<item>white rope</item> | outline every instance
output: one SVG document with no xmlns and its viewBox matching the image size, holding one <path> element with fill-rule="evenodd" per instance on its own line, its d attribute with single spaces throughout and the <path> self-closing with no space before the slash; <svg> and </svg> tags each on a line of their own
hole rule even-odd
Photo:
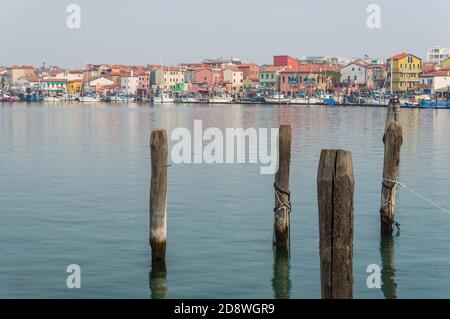
<svg viewBox="0 0 450 319">
<path fill-rule="evenodd" d="M 396 183 L 403 187 L 403 188 L 407 190 L 426 201 L 434 206 L 438 208 L 444 212 L 448 214 L 450 214 L 450 211 L 431 200 L 422 195 L 410 188 L 406 185 L 398 181 L 399 180 L 395 181 L 384 178 L 384 180 L 392 183 Z"/>
</svg>

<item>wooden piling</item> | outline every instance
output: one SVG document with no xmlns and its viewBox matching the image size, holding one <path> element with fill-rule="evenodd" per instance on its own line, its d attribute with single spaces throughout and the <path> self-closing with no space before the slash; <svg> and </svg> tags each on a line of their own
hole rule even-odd
<svg viewBox="0 0 450 319">
<path fill-rule="evenodd" d="M 290 202 L 289 179 L 290 167 L 291 152 L 292 130 L 290 125 L 281 125 L 279 131 L 279 149 L 278 170 L 275 176 L 275 181 L 274 186 L 275 190 L 274 227 L 274 233 L 273 244 L 278 248 L 289 248 L 290 235 L 290 213 L 291 209 Z"/>
<path fill-rule="evenodd" d="M 402 135 L 402 127 L 398 121 L 391 121 L 385 133 L 384 138 L 385 149 L 384 156 L 383 177 L 381 195 L 381 206 L 380 210 L 381 218 L 381 231 L 383 235 L 392 235 L 395 215 L 396 199 L 397 183 L 399 162 L 400 160 L 400 151 L 403 140 Z"/>
<path fill-rule="evenodd" d="M 400 114 L 401 106 L 400 102 L 398 98 L 392 98 L 389 102 L 387 109 L 387 114 L 386 118 L 385 131 L 386 132 L 388 127 L 390 123 L 394 121 L 399 122 L 400 120 Z"/>
<path fill-rule="evenodd" d="M 319 217 L 321 276 L 321 291 L 323 299 L 351 299 L 353 295 L 353 271 L 352 267 L 353 251 L 353 207 L 354 179 L 351 153 L 343 150 L 322 150 L 318 169 L 317 186 Z"/>
<path fill-rule="evenodd" d="M 152 131 L 150 140 L 151 158 L 151 171 L 150 204 L 150 243 L 152 251 L 152 264 L 165 262 L 165 258 L 167 237 L 167 177 L 168 155 L 168 142 L 166 130 L 161 129 Z"/>
</svg>

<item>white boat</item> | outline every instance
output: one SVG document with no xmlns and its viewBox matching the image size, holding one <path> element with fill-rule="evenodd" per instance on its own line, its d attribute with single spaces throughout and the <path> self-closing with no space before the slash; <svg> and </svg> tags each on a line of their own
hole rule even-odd
<svg viewBox="0 0 450 319">
<path fill-rule="evenodd" d="M 401 106 L 417 106 L 420 104 L 414 101 L 411 101 L 407 99 L 400 99 L 400 102 Z"/>
<path fill-rule="evenodd" d="M 110 96 L 109 99 L 112 102 L 134 102 L 134 98 L 130 96 L 124 96 L 118 95 L 120 96 Z"/>
<path fill-rule="evenodd" d="M 83 103 L 92 103 L 101 102 L 101 99 L 96 96 L 85 96 L 81 97 L 77 97 L 73 100 Z"/>
<path fill-rule="evenodd" d="M 153 103 L 155 104 L 170 103 L 174 103 L 175 101 L 175 99 L 164 93 L 158 95 L 155 95 L 153 98 Z"/>
<path fill-rule="evenodd" d="M 295 97 L 297 98 L 292 98 L 290 101 L 291 104 L 308 104 L 308 99 L 304 97 Z"/>
<path fill-rule="evenodd" d="M 233 102 L 233 98 L 232 97 L 225 94 L 224 94 L 220 96 L 215 96 L 209 99 L 208 103 L 231 103 Z"/>
<path fill-rule="evenodd" d="M 44 102 L 51 103 L 60 102 L 61 100 L 60 98 L 54 97 L 45 97 L 44 100 Z"/>
<path fill-rule="evenodd" d="M 322 104 L 323 102 L 324 101 L 320 98 L 316 97 L 297 97 L 290 100 L 291 105 L 292 104 L 303 104 L 307 105 L 318 104 Z"/>
<path fill-rule="evenodd" d="M 281 104 L 286 104 L 290 103 L 291 100 L 289 98 L 285 98 L 283 94 L 275 94 L 271 96 L 265 96 L 264 99 L 266 103 Z"/>
<path fill-rule="evenodd" d="M 375 105 L 379 105 L 386 106 L 389 104 L 390 98 L 386 96 L 375 96 L 367 99 L 367 104 Z"/>
<path fill-rule="evenodd" d="M 199 101 L 194 97 L 184 97 L 186 98 L 182 98 L 182 102 L 185 103 L 196 103 Z"/>
</svg>

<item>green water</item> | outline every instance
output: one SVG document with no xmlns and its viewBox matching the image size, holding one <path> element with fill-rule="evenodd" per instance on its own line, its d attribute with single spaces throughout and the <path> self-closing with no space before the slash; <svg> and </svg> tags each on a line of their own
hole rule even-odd
<svg viewBox="0 0 450 319">
<path fill-rule="evenodd" d="M 355 178 L 354 297 L 359 298 L 409 297 L 442 298 L 450 297 L 450 216 L 407 191 L 398 190 L 397 220 L 401 225 L 400 236 L 391 241 L 379 241 L 379 215 L 385 110 L 380 108 L 307 106 L 173 105 L 160 106 L 99 104 L 93 105 L 50 105 L 0 104 L 0 250 L 2 254 L 0 270 L 0 297 L 78 298 L 87 297 L 149 298 L 153 295 L 174 298 L 271 298 L 275 297 L 320 298 L 320 283 L 316 173 L 321 148 L 345 148 L 353 153 Z M 292 204 L 291 257 L 275 256 L 272 250 L 273 197 L 273 176 L 259 174 L 259 164 L 173 165 L 169 167 L 167 283 L 149 282 L 150 263 L 148 242 L 149 136 L 153 128 L 166 128 L 169 132 L 176 127 L 192 128 L 194 119 L 203 119 L 203 127 L 243 127 L 268 128 L 291 122 L 293 129 L 291 180 Z M 450 209 L 450 110 L 403 110 L 401 116 L 404 132 L 400 169 L 401 182 Z M 368 289 L 366 267 L 378 263 L 383 269 L 383 289 Z M 81 266 L 81 289 L 68 289 L 66 268 L 70 263 Z"/>
</svg>

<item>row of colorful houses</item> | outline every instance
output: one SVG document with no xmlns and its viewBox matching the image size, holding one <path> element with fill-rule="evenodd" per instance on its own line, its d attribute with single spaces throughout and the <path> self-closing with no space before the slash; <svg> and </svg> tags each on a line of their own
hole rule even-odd
<svg viewBox="0 0 450 319">
<path fill-rule="evenodd" d="M 39 90 L 55 93 L 81 94 L 88 91 L 93 91 L 100 95 L 111 95 L 119 92 L 130 95 L 147 96 L 161 92 L 169 92 L 180 94 L 191 92 L 199 94 L 217 94 L 222 93 L 238 95 L 248 90 L 258 90 L 270 93 L 278 92 L 288 96 L 294 96 L 300 92 L 314 92 L 331 90 L 338 91 L 375 90 L 384 88 L 398 93 L 422 90 L 439 90 L 450 86 L 450 58 L 443 60 L 440 64 L 423 62 L 419 57 L 409 53 L 401 53 L 376 63 L 368 63 L 363 59 L 356 59 L 344 65 L 324 62 L 305 63 L 304 61 L 283 55 L 273 57 L 273 63 L 260 66 L 254 63 L 242 63 L 237 60 L 206 60 L 201 63 L 187 63 L 176 66 L 149 65 L 145 66 L 110 65 L 106 64 L 98 65 L 88 64 L 84 70 L 70 70 L 54 67 L 12 66 L 0 69 L 0 89 Z"/>
</svg>

